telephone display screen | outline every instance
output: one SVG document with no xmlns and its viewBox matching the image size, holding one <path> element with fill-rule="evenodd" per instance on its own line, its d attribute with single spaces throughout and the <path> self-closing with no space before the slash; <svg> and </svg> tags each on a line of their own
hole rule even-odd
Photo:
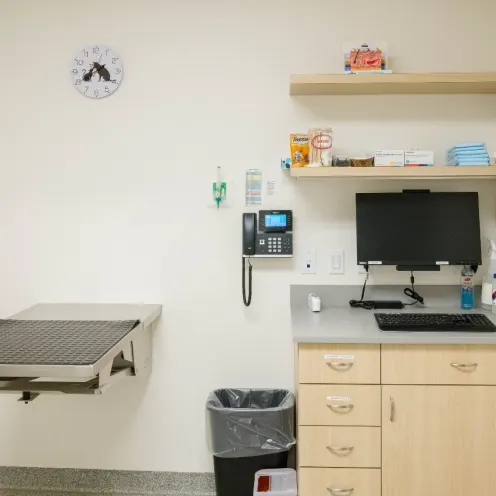
<svg viewBox="0 0 496 496">
<path fill-rule="evenodd" d="M 268 228 L 275 228 L 273 227 L 282 228 L 287 227 L 287 215 L 285 214 L 268 214 L 270 215 L 265 215 L 265 227 Z"/>
</svg>

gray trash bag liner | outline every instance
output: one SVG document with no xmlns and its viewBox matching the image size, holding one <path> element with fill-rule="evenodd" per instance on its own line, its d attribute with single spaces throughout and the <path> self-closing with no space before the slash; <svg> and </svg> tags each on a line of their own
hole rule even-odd
<svg viewBox="0 0 496 496">
<path fill-rule="evenodd" d="M 207 435 L 207 444 L 212 454 L 222 458 L 233 458 L 257 456 L 278 453 L 289 450 L 296 442 L 295 435 L 295 399 L 293 394 L 289 391 L 281 389 L 219 389 L 210 393 L 206 405 Z"/>
</svg>

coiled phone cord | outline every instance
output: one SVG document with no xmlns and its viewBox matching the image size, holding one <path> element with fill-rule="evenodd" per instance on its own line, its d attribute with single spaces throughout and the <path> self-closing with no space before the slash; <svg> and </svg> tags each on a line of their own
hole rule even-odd
<svg viewBox="0 0 496 496">
<path fill-rule="evenodd" d="M 245 256 L 242 259 L 242 287 L 243 301 L 245 306 L 250 306 L 252 297 L 252 265 L 249 257 L 248 259 L 249 268 L 248 281 L 248 299 L 246 293 L 246 275 Z"/>
</svg>

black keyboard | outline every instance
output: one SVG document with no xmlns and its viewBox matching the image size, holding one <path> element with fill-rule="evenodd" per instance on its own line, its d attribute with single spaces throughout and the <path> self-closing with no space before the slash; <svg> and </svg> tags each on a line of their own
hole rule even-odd
<svg viewBox="0 0 496 496">
<path fill-rule="evenodd" d="M 459 331 L 482 332 L 496 332 L 496 326 L 484 314 L 445 314 L 423 313 L 375 313 L 375 318 L 379 327 L 383 331 L 409 331 L 413 332 L 426 331 Z"/>
</svg>

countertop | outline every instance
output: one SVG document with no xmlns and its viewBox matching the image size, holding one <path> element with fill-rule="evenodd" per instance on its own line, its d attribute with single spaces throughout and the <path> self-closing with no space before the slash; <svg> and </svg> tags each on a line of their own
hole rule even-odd
<svg viewBox="0 0 496 496">
<path fill-rule="evenodd" d="M 359 299 L 361 287 L 355 286 L 312 286 L 292 285 L 291 290 L 291 317 L 294 342 L 307 343 L 348 343 L 435 344 L 496 344 L 496 333 L 452 332 L 380 332 L 374 317 L 373 311 L 349 307 L 348 302 L 351 298 Z M 426 298 L 425 309 L 418 305 L 399 310 L 380 310 L 380 312 L 429 313 L 477 313 L 486 314 L 496 325 L 496 314 L 478 308 L 472 311 L 462 311 L 455 303 L 459 298 L 459 286 L 420 286 L 415 289 Z M 365 299 L 395 299 L 408 300 L 402 294 L 404 286 L 375 286 L 370 289 Z M 307 298 L 309 293 L 316 293 L 322 300 L 322 312 L 313 312 L 308 309 Z"/>
</svg>

